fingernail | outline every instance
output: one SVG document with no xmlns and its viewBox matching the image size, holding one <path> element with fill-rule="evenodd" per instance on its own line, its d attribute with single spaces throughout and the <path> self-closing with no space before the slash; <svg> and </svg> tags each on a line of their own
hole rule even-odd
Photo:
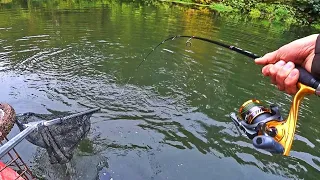
<svg viewBox="0 0 320 180">
<path fill-rule="evenodd" d="M 255 58 L 255 63 L 263 61 L 262 60 L 262 58 L 257 58 L 256 60 Z"/>
<path fill-rule="evenodd" d="M 290 62 L 288 62 L 288 63 L 284 65 L 284 69 L 287 69 L 285 70 L 292 68 L 293 66 L 294 65 Z"/>
<path fill-rule="evenodd" d="M 292 71 L 289 76 L 290 77 L 294 77 L 298 74 L 297 73 L 296 71 Z"/>
</svg>

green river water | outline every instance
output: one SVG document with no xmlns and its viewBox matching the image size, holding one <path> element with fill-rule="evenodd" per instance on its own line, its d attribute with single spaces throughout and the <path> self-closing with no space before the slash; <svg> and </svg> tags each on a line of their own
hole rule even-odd
<svg viewBox="0 0 320 180">
<path fill-rule="evenodd" d="M 318 104 L 320 100 L 314 96 L 308 96 L 301 106 L 295 138 L 290 156 L 279 156 L 255 149 L 248 138 L 239 136 L 235 127 L 228 116 L 230 112 L 237 111 L 244 101 L 255 98 L 268 104 L 275 103 L 280 106 L 284 117 L 288 114 L 292 97 L 280 91 L 270 83 L 269 79 L 261 75 L 261 67 L 254 64 L 251 59 L 212 44 L 194 40 L 191 47 L 186 47 L 185 43 L 187 39 L 178 39 L 165 43 L 150 55 L 136 73 L 135 68 L 152 48 L 166 38 L 175 35 L 193 35 L 207 38 L 234 45 L 261 55 L 277 48 L 293 40 L 317 32 L 311 29 L 256 22 L 241 18 L 220 16 L 208 10 L 164 4 L 152 5 L 114 1 L 102 1 L 98 3 L 80 3 L 76 1 L 20 1 L 0 1 L 0 100 L 12 105 L 18 113 L 30 112 L 39 113 L 50 113 L 75 112 L 94 107 L 102 107 L 101 112 L 94 114 L 91 119 L 92 127 L 88 137 L 81 143 L 70 165 L 74 171 L 73 175 L 67 174 L 65 166 L 49 165 L 45 152 L 24 140 L 17 149 L 35 173 L 40 174 L 47 179 L 96 179 L 102 168 L 115 180 L 139 179 L 274 179 L 317 179 L 320 169 L 320 126 Z M 9 136 L 13 136 L 19 131 L 15 127 Z M 130 82 L 125 84 L 131 76 Z"/>
</svg>

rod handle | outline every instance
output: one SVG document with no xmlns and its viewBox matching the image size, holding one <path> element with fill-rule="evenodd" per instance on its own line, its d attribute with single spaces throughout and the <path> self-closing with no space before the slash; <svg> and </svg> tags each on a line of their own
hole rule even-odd
<svg viewBox="0 0 320 180">
<path fill-rule="evenodd" d="M 312 76 L 312 74 L 307 71 L 307 70 L 300 66 L 296 65 L 296 67 L 299 71 L 299 79 L 298 81 L 303 84 L 307 86 L 311 87 L 315 89 L 317 89 L 320 83 L 320 81 L 316 79 L 316 78 Z"/>
</svg>

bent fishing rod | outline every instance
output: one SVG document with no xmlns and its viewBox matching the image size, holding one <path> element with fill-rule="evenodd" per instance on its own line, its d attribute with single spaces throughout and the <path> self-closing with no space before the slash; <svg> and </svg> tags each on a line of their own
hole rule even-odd
<svg viewBox="0 0 320 180">
<path fill-rule="evenodd" d="M 300 104 L 305 95 L 309 95 L 314 94 L 320 96 L 320 81 L 313 77 L 310 73 L 300 66 L 296 65 L 296 67 L 299 71 L 299 79 L 297 84 L 299 91 L 294 95 L 289 114 L 285 120 L 280 113 L 278 106 L 272 104 L 268 108 L 258 100 L 252 98 L 241 105 L 237 113 L 230 113 L 230 117 L 241 135 L 240 129 L 246 134 L 248 138 L 252 140 L 252 144 L 258 149 L 262 149 L 274 154 L 281 154 L 287 156 L 289 155 L 291 148 L 298 118 L 298 112 Z M 137 70 L 141 65 L 153 51 L 161 45 L 168 41 L 171 41 L 180 38 L 188 38 L 185 45 L 190 46 L 192 45 L 191 39 L 195 39 L 214 44 L 236 52 L 253 59 L 261 57 L 249 51 L 244 50 L 238 47 L 225 44 L 220 42 L 205 38 L 195 36 L 177 35 L 178 36 L 173 36 L 166 39 L 153 48 L 139 64 Z"/>
</svg>

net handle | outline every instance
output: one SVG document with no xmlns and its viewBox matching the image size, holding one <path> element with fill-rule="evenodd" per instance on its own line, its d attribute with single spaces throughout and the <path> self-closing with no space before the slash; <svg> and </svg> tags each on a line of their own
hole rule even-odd
<svg viewBox="0 0 320 180">
<path fill-rule="evenodd" d="M 87 114 L 91 114 L 100 110 L 100 108 L 96 108 L 92 109 L 81 112 L 75 114 L 71 114 L 71 115 L 60 118 L 57 118 L 52 120 L 46 121 L 44 122 L 44 126 L 48 126 L 60 123 L 64 121 L 65 120 L 79 116 L 85 115 Z"/>
<path fill-rule="evenodd" d="M 41 125 L 39 124 L 43 124 L 43 122 L 41 120 L 40 122 L 36 122 L 29 126 L 17 135 L 0 147 L 0 158 L 4 156 L 5 155 L 19 143 L 27 136 L 36 129 Z"/>
<path fill-rule="evenodd" d="M 27 136 L 36 129 L 40 127 L 53 125 L 59 123 L 60 123 L 65 120 L 79 116 L 96 112 L 100 110 L 100 108 L 95 108 L 89 110 L 73 114 L 62 118 L 58 118 L 48 121 L 41 121 L 29 123 L 27 124 L 27 128 L 25 129 L 17 135 L 0 147 L 0 158 L 2 157 L 7 153 L 19 143 Z"/>
</svg>

